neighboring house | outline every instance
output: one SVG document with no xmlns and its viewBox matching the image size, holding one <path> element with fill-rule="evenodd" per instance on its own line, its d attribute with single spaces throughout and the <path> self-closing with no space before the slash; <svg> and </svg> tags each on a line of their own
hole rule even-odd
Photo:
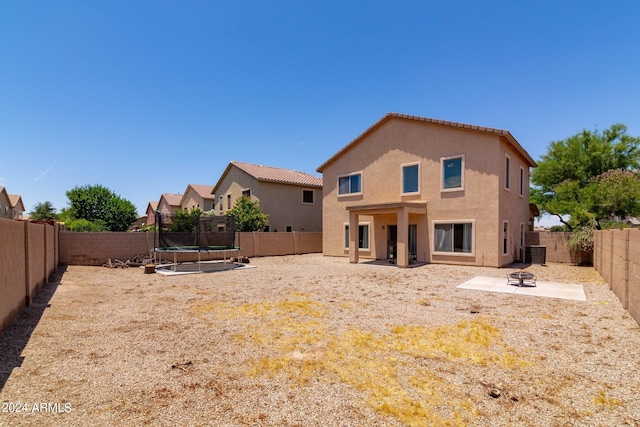
<svg viewBox="0 0 640 427">
<path fill-rule="evenodd" d="M 174 214 L 181 209 L 181 203 L 182 195 L 178 194 L 163 193 L 160 198 L 158 202 L 156 210 L 163 214 Z"/>
<path fill-rule="evenodd" d="M 16 195 L 8 194 L 10 201 L 10 219 L 18 220 L 23 218 L 23 214 L 25 209 L 22 199 L 20 195 Z"/>
<path fill-rule="evenodd" d="M 525 232 L 530 228 L 529 172 L 537 164 L 508 131 L 420 117 L 389 113 L 316 169 L 323 174 L 323 254 L 334 256 L 349 256 L 350 262 L 358 262 L 360 258 L 388 259 L 402 267 L 409 266 L 410 262 L 456 264 L 499 267 L 507 265 L 521 257 Z"/>
<path fill-rule="evenodd" d="M 5 187 L 0 186 L 0 218 L 10 219 L 11 203 L 10 197 L 6 191 Z"/>
<path fill-rule="evenodd" d="M 240 197 L 248 197 L 254 201 L 258 201 L 263 212 L 269 215 L 269 224 L 265 231 L 322 231 L 322 178 L 317 177 L 300 171 L 233 161 L 229 164 L 212 190 L 216 197 L 217 201 L 215 208 L 216 215 L 223 215 L 232 208 Z"/>
<path fill-rule="evenodd" d="M 150 201 L 147 206 L 146 212 L 146 216 L 147 218 L 146 223 L 147 225 L 151 225 L 155 224 L 155 214 L 158 207 L 158 202 L 156 201 Z"/>
<path fill-rule="evenodd" d="M 192 210 L 194 208 L 198 208 L 205 212 L 214 209 L 215 201 L 215 195 L 212 193 L 214 186 L 194 184 L 189 184 L 183 196 L 182 196 L 180 204 L 182 209 Z"/>
</svg>

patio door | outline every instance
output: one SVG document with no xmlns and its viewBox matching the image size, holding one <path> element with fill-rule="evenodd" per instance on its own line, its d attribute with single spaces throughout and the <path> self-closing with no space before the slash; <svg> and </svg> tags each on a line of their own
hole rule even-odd
<svg viewBox="0 0 640 427">
<path fill-rule="evenodd" d="M 387 225 L 387 259 L 395 261 L 397 258 L 397 225 Z M 408 249 L 409 261 L 415 261 L 417 258 L 417 224 L 410 224 L 408 227 Z"/>
<path fill-rule="evenodd" d="M 387 225 L 387 259 L 394 261 L 394 263 L 397 258 L 397 225 Z"/>
<path fill-rule="evenodd" d="M 408 243 L 409 261 L 417 261 L 417 224 L 410 224 L 408 230 Z"/>
</svg>

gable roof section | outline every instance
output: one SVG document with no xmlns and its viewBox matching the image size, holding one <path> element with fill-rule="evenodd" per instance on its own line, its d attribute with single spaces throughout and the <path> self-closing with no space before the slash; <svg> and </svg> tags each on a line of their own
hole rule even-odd
<svg viewBox="0 0 640 427">
<path fill-rule="evenodd" d="M 213 192 L 214 186 L 195 184 L 189 184 L 186 189 L 180 200 L 181 207 L 188 193 L 190 188 L 194 190 L 198 196 L 200 196 L 204 200 L 215 200 L 215 195 L 214 197 Z"/>
<path fill-rule="evenodd" d="M 260 181 L 312 187 L 322 187 L 322 178 L 317 177 L 306 173 L 294 170 L 235 161 L 231 161 L 221 176 L 215 187 L 213 188 L 212 193 L 215 193 L 218 188 L 229 171 L 234 166 L 256 179 Z"/>
<path fill-rule="evenodd" d="M 536 163 L 531 157 L 510 133 L 509 131 L 498 129 L 435 119 L 389 112 L 361 134 L 317 168 L 317 172 L 321 172 L 328 166 L 364 139 L 368 135 L 388 121 L 392 119 L 411 120 L 435 125 L 444 126 L 496 135 L 502 138 L 518 152 L 524 157 L 531 167 L 537 167 Z"/>
<path fill-rule="evenodd" d="M 181 202 L 182 196 L 183 195 L 177 194 L 163 193 L 161 196 L 160 201 L 158 205 L 161 203 L 162 199 L 166 199 L 165 200 L 169 205 L 170 206 L 175 206 L 179 207 Z"/>
<path fill-rule="evenodd" d="M 207 185 L 193 184 L 189 184 L 185 193 L 185 195 L 189 188 L 190 187 L 200 196 L 204 199 L 210 200 L 215 198 L 212 195 L 212 191 L 214 187 L 215 186 Z"/>
<path fill-rule="evenodd" d="M 21 196 L 19 195 L 8 194 L 8 195 L 10 202 L 12 208 L 17 209 L 20 211 L 24 211 L 25 209 Z"/>
</svg>

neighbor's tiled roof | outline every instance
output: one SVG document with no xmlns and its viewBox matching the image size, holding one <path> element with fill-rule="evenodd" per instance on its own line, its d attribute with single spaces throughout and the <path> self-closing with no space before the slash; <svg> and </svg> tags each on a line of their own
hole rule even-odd
<svg viewBox="0 0 640 427">
<path fill-rule="evenodd" d="M 163 193 L 161 197 L 161 201 L 164 198 L 170 206 L 180 206 L 182 195 L 178 194 Z"/>
<path fill-rule="evenodd" d="M 253 177 L 261 181 L 265 181 L 308 186 L 317 187 L 322 187 L 322 178 L 318 177 L 302 172 L 294 170 L 260 165 L 253 164 L 235 161 L 229 163 L 237 167 Z"/>
<path fill-rule="evenodd" d="M 509 144 L 513 146 L 516 151 L 520 152 L 533 168 L 538 165 L 510 133 L 509 131 L 493 128 L 435 119 L 409 115 L 390 112 L 385 115 L 356 138 L 340 150 L 324 163 L 316 169 L 321 173 L 326 167 L 349 150 L 366 136 L 372 132 L 387 121 L 394 118 L 399 119 L 418 121 L 426 123 L 457 128 L 486 133 L 494 134 L 503 137 Z"/>
<path fill-rule="evenodd" d="M 212 195 L 212 191 L 215 187 L 211 185 L 189 184 L 188 188 L 189 187 L 193 188 L 196 193 L 204 199 L 214 199 L 214 196 Z M 186 190 L 185 193 L 186 195 Z"/>
<path fill-rule="evenodd" d="M 22 211 L 23 209 L 24 211 L 24 205 L 22 202 L 21 196 L 19 195 L 8 194 L 8 195 L 10 202 L 12 208 L 16 208 L 19 203 Z"/>
</svg>

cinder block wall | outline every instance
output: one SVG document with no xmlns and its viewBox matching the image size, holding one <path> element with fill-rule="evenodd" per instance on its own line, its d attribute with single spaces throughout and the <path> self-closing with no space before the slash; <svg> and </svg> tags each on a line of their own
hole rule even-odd
<svg viewBox="0 0 640 427">
<path fill-rule="evenodd" d="M 595 233 L 594 266 L 599 273 L 607 282 L 612 290 L 620 300 L 623 306 L 640 325 L 640 230 L 634 229 L 625 229 L 623 230 L 611 230 L 599 231 Z"/>
<path fill-rule="evenodd" d="M 549 232 L 545 231 L 541 232 L 535 231 L 533 232 L 525 232 L 525 245 L 540 245 L 546 247 L 546 262 L 555 263 L 569 263 L 576 264 L 581 262 L 579 256 L 569 249 L 566 244 L 567 241 L 572 234 L 568 232 Z"/>
<path fill-rule="evenodd" d="M 20 222 L 3 219 L 0 220 L 0 331 L 4 330 L 17 316 L 22 308 L 26 306 L 26 266 L 25 268 L 26 256 L 25 224 Z"/>
<path fill-rule="evenodd" d="M 59 234 L 60 263 L 72 265 L 103 265 L 109 260 L 118 259 L 124 261 L 134 256 L 150 254 L 154 247 L 154 233 L 75 233 L 62 230 Z M 281 232 L 277 233 L 249 232 L 236 234 L 236 245 L 242 248 L 240 255 L 247 257 L 291 255 L 289 254 L 322 253 L 322 232 Z M 201 260 L 211 260 L 222 259 L 224 255 L 220 253 L 179 253 L 175 255 L 171 253 L 165 253 L 161 255 L 163 260 L 170 262 L 197 261 L 199 256 Z M 229 251 L 227 258 L 238 255 Z"/>
<path fill-rule="evenodd" d="M 25 223 L 29 249 L 28 255 L 29 259 L 28 266 L 28 286 L 30 301 L 35 293 L 45 282 L 47 277 L 46 270 L 45 227 L 52 227 L 48 225 L 32 223 Z"/>
<path fill-rule="evenodd" d="M 59 233 L 60 263 L 72 265 L 103 265 L 109 260 L 119 259 L 123 261 L 138 255 L 150 254 L 154 245 L 154 233 L 83 233 L 64 231 Z"/>
<path fill-rule="evenodd" d="M 0 219 L 0 331 L 4 330 L 18 315 L 21 309 L 30 304 L 35 294 L 57 267 L 57 240 L 56 236 L 59 225 L 29 223 L 4 219 Z"/>
</svg>

